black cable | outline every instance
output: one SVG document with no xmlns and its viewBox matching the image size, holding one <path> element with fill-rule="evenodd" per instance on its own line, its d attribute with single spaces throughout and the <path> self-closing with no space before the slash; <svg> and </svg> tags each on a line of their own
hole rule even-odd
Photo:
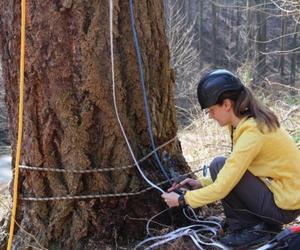
<svg viewBox="0 0 300 250">
<path fill-rule="evenodd" d="M 130 15 L 131 27 L 133 36 L 134 44 L 137 60 L 138 67 L 140 75 L 140 80 L 143 94 L 144 104 L 144 109 L 146 114 L 147 128 L 148 134 L 150 138 L 151 142 L 152 150 L 154 151 L 154 155 L 155 159 L 161 170 L 164 176 L 169 183 L 172 184 L 172 183 L 168 174 L 165 168 L 161 162 L 156 150 L 155 140 L 153 134 L 152 127 L 152 123 L 148 105 L 147 91 L 145 86 L 145 82 L 143 69 L 143 65 L 140 50 L 137 33 L 135 27 L 134 11 L 133 4 L 133 0 L 129 0 L 130 8 Z"/>
</svg>

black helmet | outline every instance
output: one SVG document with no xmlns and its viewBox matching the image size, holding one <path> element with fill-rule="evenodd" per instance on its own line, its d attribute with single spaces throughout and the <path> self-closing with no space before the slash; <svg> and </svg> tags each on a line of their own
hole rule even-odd
<svg viewBox="0 0 300 250">
<path fill-rule="evenodd" d="M 210 72 L 205 75 L 200 81 L 198 85 L 197 92 L 198 100 L 200 104 L 202 109 L 210 108 L 209 107 L 216 104 L 221 94 L 226 91 L 231 90 L 239 90 L 244 88 L 244 87 L 239 78 L 229 71 L 224 69 L 218 69 Z"/>
</svg>

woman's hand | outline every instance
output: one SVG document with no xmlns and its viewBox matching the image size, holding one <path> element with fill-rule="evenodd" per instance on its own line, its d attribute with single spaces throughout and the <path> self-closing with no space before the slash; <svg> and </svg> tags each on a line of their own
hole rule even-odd
<svg viewBox="0 0 300 250">
<path fill-rule="evenodd" d="M 179 206 L 178 197 L 179 199 L 179 194 L 178 194 L 174 192 L 169 192 L 171 193 L 163 193 L 161 196 L 170 208 L 171 207 L 175 207 Z"/>
<path fill-rule="evenodd" d="M 188 178 L 184 180 L 179 183 L 173 183 L 172 187 L 168 189 L 168 192 L 171 192 L 177 189 L 183 188 L 184 189 L 189 189 L 188 186 L 192 188 L 193 190 L 196 189 L 200 188 L 202 187 L 201 183 L 197 180 L 190 178 Z"/>
</svg>

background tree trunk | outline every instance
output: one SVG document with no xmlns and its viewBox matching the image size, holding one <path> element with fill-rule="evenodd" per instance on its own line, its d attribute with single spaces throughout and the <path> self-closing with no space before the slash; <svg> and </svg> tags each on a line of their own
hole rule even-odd
<svg viewBox="0 0 300 250">
<path fill-rule="evenodd" d="M 298 52 L 296 52 L 291 54 L 291 65 L 290 72 L 291 76 L 290 83 L 292 86 L 295 86 L 296 71 L 297 65 L 297 58 L 299 62 L 299 59 Z M 298 40 L 299 24 L 297 23 L 295 23 L 294 33 L 293 35 L 292 48 L 297 48 L 297 46 L 299 46 Z"/>
<path fill-rule="evenodd" d="M 254 61 L 255 46 L 254 45 L 254 36 L 253 11 L 253 7 L 254 3 L 253 0 L 247 0 L 246 7 L 247 7 L 246 18 L 246 64 L 252 64 Z"/>
<path fill-rule="evenodd" d="M 132 164 L 132 160 L 116 120 L 112 100 L 112 93 L 109 36 L 109 10 L 108 1 L 101 0 L 81 1 L 40 1 L 35 0 L 27 2 L 26 56 L 24 130 L 22 152 L 22 163 L 31 166 L 46 168 L 55 168 L 88 170 Z M 144 221 L 129 219 L 134 217 L 147 218 L 163 207 L 159 192 L 153 191 L 138 196 L 81 200 L 37 202 L 20 202 L 18 206 L 17 222 L 27 231 L 32 234 L 43 247 L 51 249 L 102 249 L 102 244 L 117 242 L 128 242 L 144 233 Z M 176 136 L 175 113 L 173 95 L 173 74 L 169 66 L 169 52 L 165 36 L 162 1 L 157 0 L 135 2 L 136 24 L 141 47 L 154 131 L 158 145 Z M 122 122 L 138 159 L 151 151 L 147 130 L 142 97 L 131 31 L 128 1 L 114 1 L 114 31 L 115 61 L 117 84 L 117 100 Z M 90 194 L 133 192 L 148 187 L 134 167 L 125 170 L 93 174 L 70 174 L 29 171 L 21 171 L 20 194 L 26 197 L 49 197 Z M 1 57 L 3 68 L 3 78 L 7 94 L 6 100 L 8 109 L 13 152 L 14 157 L 17 134 L 17 112 L 19 68 L 20 24 L 20 1 L 3 0 L 0 4 L 0 36 Z M 30 245 L 37 246 L 34 239 L 17 228 L 14 245 L 19 249 L 27 249 Z M 183 172 L 187 171 L 178 140 L 174 140 L 166 149 L 174 156 Z M 155 183 L 164 179 L 161 174 L 149 159 L 142 164 L 145 172 Z"/>
<path fill-rule="evenodd" d="M 264 0 L 256 0 L 256 4 L 260 6 L 259 7 L 258 10 L 256 14 L 257 22 L 257 26 L 258 28 L 256 38 L 256 66 L 254 82 L 258 83 L 260 79 L 263 79 L 267 71 L 266 56 L 266 52 L 267 46 L 266 42 L 267 38 L 267 14 L 265 10 L 266 6 L 266 1 Z"/>
<path fill-rule="evenodd" d="M 215 3 L 213 2 L 211 3 L 212 11 L 212 35 L 211 33 L 212 39 L 212 48 L 211 46 L 213 59 L 212 62 L 214 67 L 216 67 L 218 63 L 217 52 L 218 45 L 217 42 L 217 21 L 218 23 L 217 14 L 217 7 Z"/>
<path fill-rule="evenodd" d="M 186 18 L 187 24 L 189 25 L 192 19 L 191 18 L 191 7 L 190 9 L 191 4 L 190 1 L 192 0 L 185 0 L 184 3 L 184 10 Z"/>
<path fill-rule="evenodd" d="M 285 39 L 286 29 L 287 29 L 285 13 L 282 13 L 281 22 L 281 31 L 280 46 L 280 50 L 283 51 L 285 50 Z M 283 81 L 284 83 L 285 67 L 285 56 L 283 52 L 280 56 L 279 66 L 281 81 Z"/>
<path fill-rule="evenodd" d="M 203 42 L 204 39 L 203 38 L 204 35 L 203 30 L 203 10 L 204 6 L 203 4 L 203 0 L 200 0 L 197 4 L 199 9 L 198 10 L 198 26 L 197 24 L 198 30 L 198 40 L 199 38 L 198 47 L 200 61 L 199 64 L 200 68 L 202 68 L 203 62 L 202 58 Z"/>
<path fill-rule="evenodd" d="M 240 31 L 241 17 L 241 13 L 239 7 L 238 9 L 239 4 L 237 3 L 240 1 L 235 1 L 235 3 L 237 7 L 235 11 L 236 13 L 236 26 L 235 43 L 235 51 L 236 49 L 235 55 L 236 59 L 235 60 L 235 64 L 238 65 L 240 60 L 240 46 L 241 48 L 240 41 Z"/>
</svg>

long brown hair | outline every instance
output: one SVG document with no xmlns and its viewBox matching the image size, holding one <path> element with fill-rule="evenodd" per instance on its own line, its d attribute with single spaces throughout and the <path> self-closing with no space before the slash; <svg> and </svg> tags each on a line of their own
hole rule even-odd
<svg viewBox="0 0 300 250">
<path fill-rule="evenodd" d="M 280 125 L 277 117 L 267 106 L 262 103 L 257 99 L 255 97 L 250 89 L 245 86 L 242 90 L 234 91 L 226 91 L 221 94 L 218 100 L 217 104 L 223 104 L 224 99 L 230 99 L 233 103 L 233 107 L 234 113 L 237 117 L 241 118 L 246 117 L 253 117 L 256 121 L 258 125 L 258 128 L 262 133 L 264 125 L 268 125 L 267 126 L 270 132 L 280 127 Z"/>
</svg>

